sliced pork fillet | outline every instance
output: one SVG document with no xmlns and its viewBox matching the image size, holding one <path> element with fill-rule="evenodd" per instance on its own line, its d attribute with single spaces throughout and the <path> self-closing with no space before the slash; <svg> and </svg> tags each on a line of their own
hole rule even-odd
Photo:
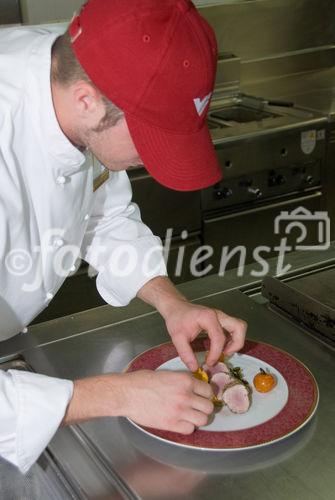
<svg viewBox="0 0 335 500">
<path fill-rule="evenodd" d="M 219 399 L 222 399 L 223 392 L 225 389 L 225 387 L 235 381 L 235 379 L 231 376 L 229 372 L 221 371 L 223 372 L 218 372 L 213 375 L 210 380 L 210 383 L 212 387 L 214 395 Z"/>
<path fill-rule="evenodd" d="M 225 387 L 223 391 L 222 398 L 223 401 L 233 413 L 237 413 L 239 414 L 247 412 L 250 406 L 251 402 L 251 390 L 249 386 L 239 381 L 235 381 Z"/>
<path fill-rule="evenodd" d="M 202 369 L 206 372 L 210 379 L 216 374 L 222 372 L 229 373 L 229 369 L 226 364 L 222 362 L 219 362 L 214 365 L 215 366 L 209 367 L 206 363 L 202 365 Z"/>
<path fill-rule="evenodd" d="M 200 378 L 198 374 L 197 378 L 209 382 L 213 390 L 213 396 L 212 401 L 217 406 L 227 405 L 230 410 L 235 413 L 245 413 L 249 408 L 251 404 L 252 394 L 252 390 L 247 381 L 243 379 L 243 373 L 240 367 L 229 366 L 225 363 L 220 361 L 212 367 L 209 367 L 205 362 L 198 371 L 203 372 Z M 208 378 L 208 380 L 204 380 L 204 376 Z"/>
</svg>

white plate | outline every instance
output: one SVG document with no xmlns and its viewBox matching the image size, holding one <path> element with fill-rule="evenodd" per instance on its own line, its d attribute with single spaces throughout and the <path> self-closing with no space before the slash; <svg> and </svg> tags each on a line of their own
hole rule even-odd
<svg viewBox="0 0 335 500">
<path fill-rule="evenodd" d="M 288 387 L 286 381 L 279 371 L 267 363 L 245 354 L 236 354 L 229 358 L 229 365 L 236 367 L 241 367 L 244 377 L 248 382 L 253 390 L 252 395 L 252 403 L 249 410 L 243 414 L 238 414 L 232 413 L 226 406 L 215 414 L 211 423 L 204 427 L 198 428 L 208 431 L 233 431 L 245 429 L 261 424 L 269 420 L 275 416 L 283 409 L 287 402 L 288 398 Z M 276 378 L 277 382 L 276 387 L 271 391 L 264 394 L 257 392 L 252 383 L 254 376 L 259 372 L 260 368 L 270 371 Z M 157 370 L 186 371 L 185 366 L 179 357 L 176 357 L 159 366 Z M 205 353 L 196 353 L 200 364 L 204 363 Z"/>
<path fill-rule="evenodd" d="M 208 425 L 197 429 L 191 435 L 184 435 L 173 432 L 144 427 L 132 422 L 132 424 L 146 434 L 150 435 L 161 442 L 166 442 L 187 449 L 215 451 L 227 451 L 253 449 L 279 441 L 295 433 L 307 424 L 313 416 L 317 408 L 319 397 L 317 384 L 312 374 L 303 363 L 288 353 L 274 346 L 247 339 L 241 353 L 237 354 L 230 358 L 229 363 L 233 366 L 242 368 L 244 377 L 250 384 L 253 389 L 252 402 L 248 412 L 240 415 L 232 413 L 229 409 L 224 408 L 216 413 L 212 422 Z M 185 371 L 185 367 L 181 361 L 173 344 L 169 342 L 152 348 L 137 356 L 127 367 L 127 371 L 134 371 L 143 369 L 160 370 L 174 370 Z M 253 378 L 258 373 L 260 368 L 267 369 L 277 377 L 277 386 L 271 391 L 264 394 L 258 393 L 253 387 Z M 192 343 L 193 351 L 197 354 L 200 364 L 204 362 L 205 353 L 209 347 L 208 339 L 200 338 Z"/>
</svg>

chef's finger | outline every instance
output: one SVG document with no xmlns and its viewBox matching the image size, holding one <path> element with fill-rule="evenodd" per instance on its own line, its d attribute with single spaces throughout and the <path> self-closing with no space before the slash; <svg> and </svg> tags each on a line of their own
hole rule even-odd
<svg viewBox="0 0 335 500">
<path fill-rule="evenodd" d="M 211 415 L 213 413 L 214 409 L 214 405 L 211 400 L 204 397 L 201 397 L 197 396 L 192 399 L 192 408 L 198 410 L 207 415 Z"/>
<path fill-rule="evenodd" d="M 228 355 L 232 354 L 239 351 L 243 347 L 245 340 L 247 328 L 247 323 L 244 321 L 227 315 L 221 311 L 217 310 L 218 319 L 221 325 L 230 335 L 230 337 L 227 342 L 224 349 L 224 353 Z"/>
<path fill-rule="evenodd" d="M 213 395 L 213 391 L 211 386 L 209 383 L 198 380 L 194 380 L 193 392 L 197 395 L 200 396 L 204 398 L 211 399 Z"/>
<path fill-rule="evenodd" d="M 210 311 L 211 314 L 208 314 L 206 318 L 206 324 L 201 324 L 202 328 L 206 331 L 210 340 L 210 346 L 206 361 L 209 366 L 213 366 L 218 360 L 221 354 L 226 341 L 224 333 L 217 316 L 216 311 Z"/>
<path fill-rule="evenodd" d="M 198 362 L 196 357 L 188 341 L 183 335 L 173 337 L 173 342 L 180 357 L 182 361 L 183 361 L 190 371 L 196 371 L 198 368 Z"/>
<path fill-rule="evenodd" d="M 180 420 L 172 430 L 179 433 L 186 435 L 192 434 L 194 432 L 195 428 L 194 424 L 193 424 L 190 422 L 184 420 Z"/>
<path fill-rule="evenodd" d="M 202 426 L 207 425 L 209 419 L 209 415 L 197 410 L 193 409 L 189 409 L 185 411 L 181 417 L 184 420 L 191 423 L 195 426 L 198 427 Z"/>
</svg>

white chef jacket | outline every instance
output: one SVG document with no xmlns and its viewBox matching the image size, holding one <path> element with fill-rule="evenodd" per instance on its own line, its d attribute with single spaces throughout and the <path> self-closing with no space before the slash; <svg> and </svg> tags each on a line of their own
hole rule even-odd
<svg viewBox="0 0 335 500">
<path fill-rule="evenodd" d="M 98 270 L 97 287 L 100 294 L 110 305 L 121 306 L 128 304 L 146 282 L 156 276 L 166 275 L 160 240 L 142 223 L 138 207 L 131 202 L 131 187 L 126 172 L 111 173 L 109 180 L 93 193 L 93 167 L 81 152 L 71 144 L 61 131 L 53 107 L 50 83 L 51 47 L 57 35 L 46 31 L 29 28 L 7 28 L 0 31 L 0 296 L 14 320 L 8 329 L 0 324 L 0 341 L 23 329 L 45 308 L 60 287 L 79 255 Z M 50 440 L 61 422 L 73 391 L 73 382 L 24 372 L 12 371 L 5 373 L 0 370 L 0 455 L 26 472 L 38 457 Z M 111 255 L 119 265 L 112 265 Z M 56 266 L 61 262 L 61 276 Z M 135 262 L 139 265 L 128 265 Z"/>
</svg>

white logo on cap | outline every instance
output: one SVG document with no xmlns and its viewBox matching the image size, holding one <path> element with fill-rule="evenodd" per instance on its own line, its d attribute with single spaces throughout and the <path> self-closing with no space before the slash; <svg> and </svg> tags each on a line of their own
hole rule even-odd
<svg viewBox="0 0 335 500">
<path fill-rule="evenodd" d="M 205 110 L 211 98 L 212 94 L 212 92 L 211 92 L 202 99 L 198 98 L 194 99 L 194 102 L 198 115 L 201 116 Z"/>
</svg>

